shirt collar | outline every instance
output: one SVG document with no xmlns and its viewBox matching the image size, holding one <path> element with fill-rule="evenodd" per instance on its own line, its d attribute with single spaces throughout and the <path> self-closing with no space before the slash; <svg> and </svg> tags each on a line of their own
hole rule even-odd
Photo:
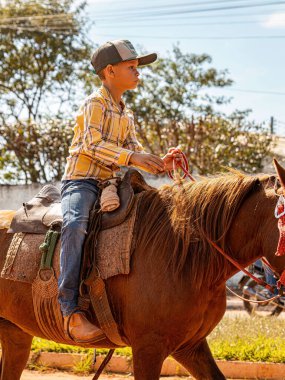
<svg viewBox="0 0 285 380">
<path fill-rule="evenodd" d="M 109 101 L 113 107 L 117 108 L 120 112 L 124 112 L 126 111 L 126 107 L 125 103 L 122 98 L 120 102 L 123 106 L 123 107 L 121 110 L 113 98 L 110 92 L 106 87 L 102 85 L 99 90 L 104 98 L 105 98 L 105 100 Z"/>
</svg>

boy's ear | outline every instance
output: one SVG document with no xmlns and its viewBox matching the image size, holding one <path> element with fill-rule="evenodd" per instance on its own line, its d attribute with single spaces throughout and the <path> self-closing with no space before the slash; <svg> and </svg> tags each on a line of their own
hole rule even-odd
<svg viewBox="0 0 285 380">
<path fill-rule="evenodd" d="M 114 77 L 114 72 L 113 67 L 110 63 L 109 65 L 107 65 L 105 69 L 104 68 L 105 74 L 106 76 L 110 77 Z"/>
</svg>

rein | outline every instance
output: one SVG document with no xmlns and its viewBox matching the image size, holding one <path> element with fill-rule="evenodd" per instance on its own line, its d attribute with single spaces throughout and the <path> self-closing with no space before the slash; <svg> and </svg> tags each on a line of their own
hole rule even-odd
<svg viewBox="0 0 285 380">
<path fill-rule="evenodd" d="M 216 243 L 210 239 L 206 237 L 207 241 L 221 254 L 229 261 L 238 269 L 254 280 L 255 282 L 269 290 L 272 294 L 277 288 L 279 291 L 279 295 L 273 297 L 264 301 L 252 301 L 246 300 L 246 301 L 258 303 L 262 303 L 275 300 L 284 294 L 281 289 L 281 283 L 277 286 L 271 286 L 266 282 L 255 276 L 247 270 L 241 266 L 238 262 L 231 257 L 220 247 Z M 181 152 L 182 159 L 173 156 L 173 169 L 170 171 L 168 171 L 168 176 L 179 184 L 181 180 L 187 177 L 193 182 L 196 182 L 196 180 L 189 172 L 189 167 L 187 159 L 184 153 Z M 185 174 L 181 177 L 177 171 L 177 168 L 180 168 Z M 266 260 L 266 265 L 270 266 Z M 234 293 L 237 297 L 241 298 L 241 297 Z"/>
</svg>

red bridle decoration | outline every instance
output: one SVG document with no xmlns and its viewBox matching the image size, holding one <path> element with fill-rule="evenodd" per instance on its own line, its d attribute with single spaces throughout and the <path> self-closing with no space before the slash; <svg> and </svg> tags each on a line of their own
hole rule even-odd
<svg viewBox="0 0 285 380">
<path fill-rule="evenodd" d="M 276 253 L 274 254 L 277 256 L 281 256 L 285 255 L 285 214 L 284 205 L 285 200 L 283 195 L 281 195 L 278 200 L 275 211 L 275 216 L 278 220 L 279 238 L 279 240 Z"/>
<path fill-rule="evenodd" d="M 168 175 L 170 179 L 176 180 L 176 176 L 177 168 L 181 168 L 184 173 L 182 177 L 179 179 L 184 179 L 187 177 L 189 177 L 194 183 L 195 179 L 189 172 L 189 167 L 187 159 L 184 153 L 182 152 L 181 152 L 179 153 L 182 157 L 181 159 L 179 158 L 173 157 L 173 169 L 172 171 L 168 171 Z"/>
<path fill-rule="evenodd" d="M 278 220 L 279 238 L 277 249 L 277 250 L 275 254 L 277 256 L 281 256 L 285 255 L 285 200 L 283 195 L 281 195 L 278 200 L 275 210 L 275 216 Z M 280 289 L 281 285 L 285 285 L 285 270 L 284 270 L 281 275 L 277 285 Z"/>
</svg>

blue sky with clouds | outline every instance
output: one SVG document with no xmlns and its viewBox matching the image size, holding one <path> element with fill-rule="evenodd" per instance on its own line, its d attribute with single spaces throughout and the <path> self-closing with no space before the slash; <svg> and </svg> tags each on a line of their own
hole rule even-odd
<svg viewBox="0 0 285 380">
<path fill-rule="evenodd" d="M 228 69 L 230 78 L 235 82 L 231 88 L 225 89 L 213 90 L 213 93 L 233 97 L 230 105 L 224 106 L 221 110 L 227 112 L 237 109 L 241 110 L 251 108 L 252 112 L 250 118 L 259 122 L 269 123 L 271 115 L 275 120 L 275 127 L 278 134 L 285 135 L 285 1 L 263 0 L 194 0 L 190 1 L 150 0 L 88 0 L 88 15 L 92 23 L 89 36 L 94 43 L 103 43 L 108 40 L 117 39 L 130 39 L 135 46 L 141 45 L 145 50 L 157 52 L 160 57 L 166 56 L 168 51 L 172 49 L 173 44 L 179 42 L 182 51 L 196 54 L 205 53 L 209 54 L 213 60 L 212 65 L 218 69 Z"/>
</svg>

